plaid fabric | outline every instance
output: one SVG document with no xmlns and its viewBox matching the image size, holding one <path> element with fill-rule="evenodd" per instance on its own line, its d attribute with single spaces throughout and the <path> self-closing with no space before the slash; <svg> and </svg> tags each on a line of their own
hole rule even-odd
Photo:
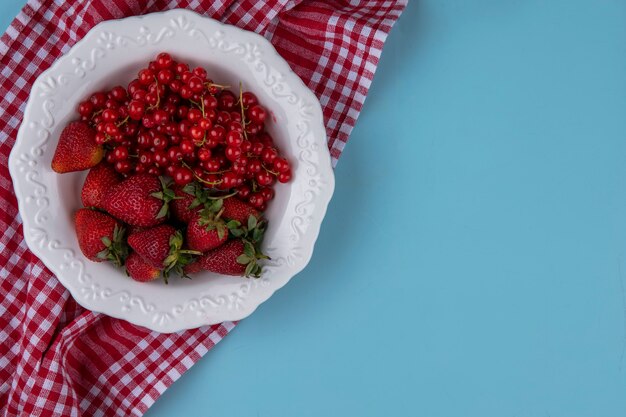
<svg viewBox="0 0 626 417">
<path fill-rule="evenodd" d="M 79 306 L 46 268 L 26 247 L 7 165 L 31 86 L 38 75 L 63 54 L 93 26 L 103 20 L 181 7 L 260 33 L 272 41 L 278 51 L 319 98 L 323 107 L 333 164 L 340 155 L 361 110 L 376 68 L 386 36 L 406 5 L 406 0 L 373 1 L 345 0 L 341 1 L 261 0 L 30 0 L 0 40 L 0 228 L 3 232 L 0 238 L 0 415 L 119 416 L 142 415 L 168 387 L 236 326 L 231 322 L 168 335 L 156 333 L 104 315 L 88 311 Z"/>
</svg>

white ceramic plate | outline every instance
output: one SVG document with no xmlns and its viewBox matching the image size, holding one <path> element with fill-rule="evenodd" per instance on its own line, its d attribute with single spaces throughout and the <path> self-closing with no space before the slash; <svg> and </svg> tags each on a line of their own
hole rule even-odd
<svg viewBox="0 0 626 417">
<path fill-rule="evenodd" d="M 24 226 L 25 239 L 29 247 L 58 278 L 82 306 L 161 332 L 172 332 L 246 317 L 306 266 L 312 255 L 313 247 L 334 188 L 334 179 L 319 102 L 266 39 L 256 34 L 226 25 L 185 10 L 173 10 L 167 12 L 104 22 L 95 27 L 65 55 L 39 77 L 33 86 L 16 143 L 10 155 L 9 165 Z M 168 286 L 160 281 L 144 284 L 135 282 L 110 264 L 89 262 L 81 253 L 74 233 L 73 212 L 81 206 L 79 193 L 86 173 L 55 174 L 50 165 L 60 132 L 67 122 L 76 117 L 76 104 L 95 91 L 119 84 L 126 85 L 143 65 L 162 51 L 168 51 L 178 59 L 207 68 L 213 80 L 236 86 L 241 80 L 246 89 L 253 91 L 272 114 L 268 129 L 283 152 L 294 166 L 292 183 L 277 186 L 275 199 L 266 213 L 269 223 L 263 249 L 273 260 L 266 265 L 261 279 L 236 278 L 211 274 L 197 275 L 191 280 L 172 279 Z"/>
</svg>

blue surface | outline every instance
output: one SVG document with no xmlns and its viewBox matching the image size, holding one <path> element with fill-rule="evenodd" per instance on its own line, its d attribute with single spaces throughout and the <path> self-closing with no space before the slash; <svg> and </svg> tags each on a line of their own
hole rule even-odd
<svg viewBox="0 0 626 417">
<path fill-rule="evenodd" d="M 442 416 L 609 417 L 626 415 L 625 302 L 623 277 L 626 269 L 626 2 L 567 0 L 492 1 L 413 0 L 391 35 L 362 115 L 336 171 L 338 186 L 310 266 L 232 333 L 163 395 L 146 416 L 228 417 Z M 17 11 L 2 0 L 3 24 Z"/>
</svg>

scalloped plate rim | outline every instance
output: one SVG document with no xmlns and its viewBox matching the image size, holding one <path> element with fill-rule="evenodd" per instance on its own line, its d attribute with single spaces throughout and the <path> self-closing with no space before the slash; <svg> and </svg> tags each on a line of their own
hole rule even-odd
<svg viewBox="0 0 626 417">
<path fill-rule="evenodd" d="M 312 120 L 317 126 L 311 126 L 314 131 L 319 126 L 325 142 L 326 136 L 323 121 L 323 114 L 320 102 L 288 64 L 275 50 L 272 44 L 263 36 L 215 20 L 185 9 L 173 9 L 167 11 L 157 12 L 139 16 L 134 16 L 100 22 L 87 32 L 87 34 L 73 45 L 68 52 L 57 58 L 53 64 L 39 75 L 33 84 L 24 111 L 24 117 L 18 131 L 16 141 L 11 150 L 8 164 L 23 226 L 24 238 L 29 249 L 36 256 L 49 268 L 49 259 L 36 248 L 33 236 L 25 230 L 31 226 L 31 219 L 27 216 L 22 216 L 25 210 L 22 182 L 16 166 L 17 155 L 24 141 L 26 116 L 33 111 L 35 100 L 31 93 L 41 84 L 42 80 L 59 70 L 66 60 L 77 54 L 78 50 L 96 39 L 96 32 L 104 27 L 122 22 L 143 21 L 157 16 L 180 15 L 206 20 L 226 31 L 234 31 L 245 37 L 249 37 L 262 44 L 275 55 L 272 67 L 284 71 L 288 84 L 296 83 L 298 92 L 306 95 L 309 102 L 314 106 Z M 228 321 L 240 320 L 251 314 L 263 303 L 306 267 L 312 257 L 316 241 L 319 236 L 322 221 L 327 211 L 335 186 L 334 174 L 327 146 L 323 146 L 320 155 L 329 169 L 324 172 L 327 183 L 320 194 L 320 198 L 316 205 L 320 220 L 311 226 L 310 241 L 306 244 L 303 259 L 292 271 L 290 276 L 257 299 L 257 302 L 242 314 L 240 310 L 229 310 L 222 313 L 222 319 L 213 322 L 187 323 L 183 320 L 174 320 L 166 328 L 154 326 L 150 323 L 133 320 L 132 315 L 126 314 L 120 309 L 114 310 L 102 308 L 97 301 L 79 294 L 80 288 L 62 278 L 62 274 L 55 274 L 61 283 L 81 306 L 93 311 L 98 312 L 142 326 L 159 332 L 170 333 Z"/>
</svg>

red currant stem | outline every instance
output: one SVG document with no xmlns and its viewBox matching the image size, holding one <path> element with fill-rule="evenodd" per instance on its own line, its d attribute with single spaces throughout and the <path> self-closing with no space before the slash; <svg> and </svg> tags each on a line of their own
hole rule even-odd
<svg viewBox="0 0 626 417">
<path fill-rule="evenodd" d="M 239 101 L 241 109 L 242 122 L 242 126 L 244 127 L 243 131 L 245 139 L 247 140 L 247 133 L 245 128 L 246 124 L 245 116 L 244 111 L 244 107 L 242 97 L 243 91 L 242 82 L 240 81 L 239 85 L 240 89 L 239 94 Z"/>
<path fill-rule="evenodd" d="M 139 156 L 137 155 L 131 154 L 127 155 L 132 158 L 139 158 Z"/>
<path fill-rule="evenodd" d="M 158 80 L 155 75 L 155 77 L 154 78 L 156 86 L 157 99 L 157 103 L 153 106 L 151 106 L 147 109 L 150 110 L 151 110 L 159 107 L 160 103 L 160 99 L 159 86 Z"/>
<path fill-rule="evenodd" d="M 207 196 L 206 198 L 211 200 L 224 199 L 229 198 L 238 194 L 238 191 L 235 191 L 231 193 L 226 195 L 218 196 Z"/>
<path fill-rule="evenodd" d="M 127 117 L 122 121 L 115 125 L 118 127 L 119 127 L 127 123 L 129 119 L 129 116 L 125 116 Z"/>
<path fill-rule="evenodd" d="M 91 118 L 94 119 L 97 115 L 101 114 L 104 110 L 105 109 L 101 109 L 99 110 L 98 110 L 92 114 Z"/>
<path fill-rule="evenodd" d="M 207 82 L 204 84 L 207 88 L 216 87 L 222 89 L 230 88 L 230 86 L 228 85 L 223 85 Z"/>
<path fill-rule="evenodd" d="M 257 191 L 258 187 L 256 181 L 253 180 L 252 183 L 252 191 L 255 192 Z"/>
<path fill-rule="evenodd" d="M 221 180 L 214 182 L 207 181 L 198 176 L 194 174 L 194 175 L 198 181 L 204 184 L 210 185 L 212 186 L 220 184 L 224 181 L 222 180 Z"/>
<path fill-rule="evenodd" d="M 278 176 L 279 173 L 277 172 L 275 172 L 269 169 L 263 164 L 262 165 L 263 169 L 269 173 L 275 176 Z"/>
<path fill-rule="evenodd" d="M 210 175 L 213 174 L 218 175 L 216 174 L 221 174 L 231 171 L 228 169 L 226 170 L 217 171 L 213 172 L 209 172 L 205 170 L 203 170 L 203 172 Z M 187 164 L 186 162 L 182 161 L 182 165 L 192 170 L 193 171 L 192 167 Z"/>
</svg>

